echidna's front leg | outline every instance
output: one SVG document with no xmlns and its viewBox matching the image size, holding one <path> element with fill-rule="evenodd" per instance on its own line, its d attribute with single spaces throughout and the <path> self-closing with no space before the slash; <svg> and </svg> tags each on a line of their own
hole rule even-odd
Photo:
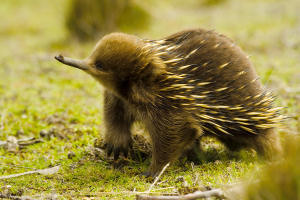
<svg viewBox="0 0 300 200">
<path fill-rule="evenodd" d="M 129 113 L 123 101 L 111 93 L 107 91 L 103 94 L 105 95 L 104 104 L 104 115 L 105 133 L 105 137 L 106 149 L 109 157 L 113 152 L 114 156 L 114 159 L 117 160 L 121 152 L 123 152 L 124 156 L 127 157 L 128 151 L 131 145 L 132 141 L 130 128 L 134 120 L 134 118 L 131 113 Z"/>
<path fill-rule="evenodd" d="M 158 175 L 165 165 L 177 159 L 181 155 L 184 150 L 185 146 L 192 143 L 195 139 L 197 134 L 196 130 L 190 127 L 189 127 L 188 123 L 184 123 L 184 119 L 180 120 L 174 119 L 174 116 L 162 116 L 164 117 L 159 117 L 152 119 L 152 123 L 148 124 L 147 127 L 149 131 L 152 141 L 152 160 L 149 172 L 146 175 L 154 177 Z"/>
</svg>

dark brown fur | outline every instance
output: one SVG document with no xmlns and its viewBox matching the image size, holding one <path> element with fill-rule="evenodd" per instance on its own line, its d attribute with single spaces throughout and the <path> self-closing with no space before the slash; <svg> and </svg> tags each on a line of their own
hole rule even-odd
<svg viewBox="0 0 300 200">
<path fill-rule="evenodd" d="M 279 151 L 280 147 L 274 128 L 278 119 L 278 113 L 272 109 L 272 99 L 263 88 L 250 61 L 238 46 L 226 37 L 211 31 L 198 29 L 179 32 L 162 40 L 143 40 L 133 36 L 120 33 L 114 33 L 106 36 L 99 41 L 90 57 L 84 60 L 90 68 L 86 71 L 107 88 L 105 92 L 104 115 L 104 121 L 106 129 L 105 137 L 108 153 L 113 153 L 116 160 L 121 152 L 126 155 L 131 144 L 131 127 L 133 122 L 137 120 L 143 123 L 149 132 L 153 147 L 152 160 L 150 168 L 150 175 L 155 176 L 161 170 L 163 166 L 179 157 L 185 148 L 192 145 L 199 136 L 206 135 L 217 137 L 230 149 L 235 151 L 244 148 L 254 148 L 259 154 L 270 156 L 272 152 Z"/>
</svg>

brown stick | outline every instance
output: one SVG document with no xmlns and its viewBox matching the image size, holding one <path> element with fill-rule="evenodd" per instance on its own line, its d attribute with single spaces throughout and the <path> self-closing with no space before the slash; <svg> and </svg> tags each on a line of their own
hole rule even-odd
<svg viewBox="0 0 300 200">
<path fill-rule="evenodd" d="M 207 191 L 201 192 L 203 191 L 197 191 L 193 193 L 185 195 L 177 196 L 156 196 L 142 195 L 138 195 L 136 196 L 136 200 L 195 200 L 199 198 L 203 198 L 214 197 L 224 198 L 223 191 L 219 189 L 215 189 Z"/>
</svg>

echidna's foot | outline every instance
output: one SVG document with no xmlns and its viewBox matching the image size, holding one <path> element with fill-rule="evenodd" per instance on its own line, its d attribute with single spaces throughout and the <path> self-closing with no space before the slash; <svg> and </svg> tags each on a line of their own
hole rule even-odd
<svg viewBox="0 0 300 200">
<path fill-rule="evenodd" d="M 141 176 L 146 177 L 146 178 L 151 177 L 151 172 L 149 171 L 144 171 L 146 172 L 142 172 L 141 175 Z"/>
<path fill-rule="evenodd" d="M 182 156 L 185 157 L 186 155 L 187 160 L 194 163 L 195 164 L 201 164 L 203 159 L 203 153 L 202 148 L 200 142 L 200 138 L 196 139 L 194 143 L 189 149 L 185 150 L 185 151 Z"/>
<path fill-rule="evenodd" d="M 130 137 L 130 140 L 126 142 L 122 141 L 124 142 L 118 144 L 114 143 L 111 143 L 107 142 L 104 147 L 105 147 L 106 153 L 107 151 L 107 156 L 110 157 L 113 153 L 114 160 L 118 160 L 121 152 L 126 159 L 128 156 L 129 149 L 132 149 L 132 141 Z"/>
<path fill-rule="evenodd" d="M 183 155 L 186 155 L 187 160 L 194 163 L 195 164 L 201 164 L 203 161 L 203 153 L 200 148 L 198 149 L 192 149 L 184 153 L 186 154 Z"/>
<path fill-rule="evenodd" d="M 145 171 L 141 173 L 141 176 L 148 178 L 153 178 L 153 179 L 157 177 L 159 173 L 154 173 L 149 170 L 147 171 Z"/>
</svg>

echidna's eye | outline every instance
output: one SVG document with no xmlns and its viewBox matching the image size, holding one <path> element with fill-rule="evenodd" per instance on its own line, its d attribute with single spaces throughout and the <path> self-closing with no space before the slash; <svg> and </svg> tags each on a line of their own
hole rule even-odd
<svg viewBox="0 0 300 200">
<path fill-rule="evenodd" d="M 95 65 L 96 69 L 101 70 L 103 70 L 103 66 L 102 63 L 98 62 L 96 62 Z"/>
</svg>

